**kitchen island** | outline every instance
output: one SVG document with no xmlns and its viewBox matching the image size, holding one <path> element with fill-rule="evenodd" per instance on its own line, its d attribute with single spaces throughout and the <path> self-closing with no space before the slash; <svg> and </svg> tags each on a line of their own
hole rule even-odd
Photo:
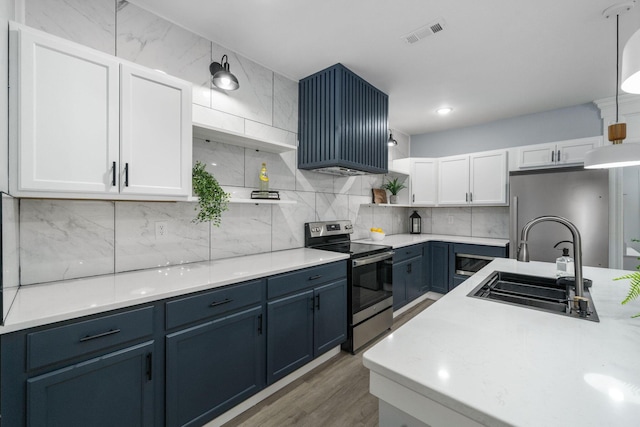
<svg viewBox="0 0 640 427">
<path fill-rule="evenodd" d="M 584 276 L 594 281 L 590 291 L 601 322 L 594 322 L 466 296 L 495 270 L 550 277 L 555 275 L 555 264 L 536 262 L 524 263 L 509 259 L 497 259 L 364 354 L 364 365 L 371 370 L 370 391 L 380 399 L 380 425 L 437 426 L 508 426 L 604 426 L 637 426 L 640 422 L 640 368 L 637 363 L 640 352 L 640 319 L 629 318 L 640 311 L 640 304 L 636 301 L 624 306 L 620 304 L 628 292 L 628 281 L 612 281 L 626 271 L 584 267 Z"/>
</svg>

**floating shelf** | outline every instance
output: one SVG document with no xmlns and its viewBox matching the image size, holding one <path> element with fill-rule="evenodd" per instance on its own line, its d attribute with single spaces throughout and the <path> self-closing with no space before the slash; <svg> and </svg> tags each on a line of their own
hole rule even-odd
<svg viewBox="0 0 640 427">
<path fill-rule="evenodd" d="M 228 203 L 235 204 L 267 204 L 274 205 L 297 204 L 297 201 L 293 200 L 279 200 L 261 199 L 239 198 L 230 198 Z M 193 196 L 188 198 L 187 202 L 198 202 L 199 198 Z"/>
<path fill-rule="evenodd" d="M 259 199 L 247 199 L 231 198 L 229 203 L 248 204 L 271 204 L 275 205 L 290 204 L 295 204 L 298 202 L 294 200 L 281 200 Z"/>
<path fill-rule="evenodd" d="M 215 125 L 224 123 L 217 117 L 222 113 L 194 104 L 193 107 L 193 137 L 248 148 L 274 153 L 281 153 L 298 150 L 296 145 L 289 144 L 277 141 L 275 138 L 282 133 L 284 135 L 289 133 L 285 131 L 273 128 L 269 129 L 273 132 L 276 132 L 273 139 L 260 138 L 248 135 L 237 130 L 244 130 L 246 126 L 245 120 L 239 117 L 233 117 L 235 121 L 233 126 L 235 130 L 222 128 Z"/>
<path fill-rule="evenodd" d="M 376 207 L 399 207 L 403 208 L 408 207 L 416 207 L 409 204 L 388 204 L 390 203 L 385 204 L 367 203 L 362 205 Z"/>
</svg>

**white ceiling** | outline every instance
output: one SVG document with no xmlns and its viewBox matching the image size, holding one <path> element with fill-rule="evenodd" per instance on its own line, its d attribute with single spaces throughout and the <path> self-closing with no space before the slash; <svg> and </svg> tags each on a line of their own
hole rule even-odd
<svg viewBox="0 0 640 427">
<path fill-rule="evenodd" d="M 292 79 L 297 80 L 339 62 L 390 96 L 390 127 L 412 135 L 471 125 L 509 117 L 575 105 L 615 95 L 615 17 L 606 20 L 602 15 L 603 9 L 625 0 L 238 0 L 129 0 L 134 3 Z M 439 18 L 445 21 L 445 29 L 412 45 L 406 44 L 400 37 Z M 640 6 L 636 5 L 630 12 L 620 16 L 620 46 L 640 25 Z M 438 116 L 434 111 L 445 104 L 455 109 L 449 116 Z"/>
</svg>

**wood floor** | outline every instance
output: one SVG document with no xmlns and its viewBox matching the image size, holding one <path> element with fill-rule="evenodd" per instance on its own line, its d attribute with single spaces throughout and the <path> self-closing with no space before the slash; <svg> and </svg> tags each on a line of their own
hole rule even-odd
<svg viewBox="0 0 640 427">
<path fill-rule="evenodd" d="M 354 355 L 343 352 L 227 423 L 224 427 L 283 427 L 287 426 L 306 427 L 378 427 L 378 400 L 369 393 L 369 370 L 362 365 L 362 353 L 376 342 L 374 342 Z M 426 300 L 395 318 L 391 332 L 432 304 L 435 300 Z"/>
</svg>

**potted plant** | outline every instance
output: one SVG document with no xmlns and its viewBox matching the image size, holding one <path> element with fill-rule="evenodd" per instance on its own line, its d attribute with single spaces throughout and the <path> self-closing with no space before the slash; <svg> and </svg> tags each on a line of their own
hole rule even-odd
<svg viewBox="0 0 640 427">
<path fill-rule="evenodd" d="M 390 203 L 395 204 L 397 203 L 397 196 L 400 190 L 401 190 L 407 187 L 403 183 L 399 182 L 397 177 L 392 180 L 388 180 L 387 182 L 383 184 L 382 188 L 389 191 L 391 194 L 390 199 Z"/>
<path fill-rule="evenodd" d="M 193 192 L 199 198 L 196 210 L 199 208 L 199 212 L 193 222 L 205 222 L 209 221 L 216 227 L 220 226 L 222 212 L 227 210 L 230 195 L 224 191 L 215 178 L 205 168 L 206 165 L 197 160 L 192 171 L 192 180 Z"/>
<path fill-rule="evenodd" d="M 613 280 L 617 280 L 630 279 L 630 288 L 627 297 L 620 303 L 626 304 L 635 299 L 640 297 L 640 265 L 635 268 L 639 270 L 616 278 Z M 637 314 L 633 316 L 633 318 L 640 317 L 640 313 Z M 640 241 L 640 240 L 634 238 L 633 241 Z"/>
</svg>

